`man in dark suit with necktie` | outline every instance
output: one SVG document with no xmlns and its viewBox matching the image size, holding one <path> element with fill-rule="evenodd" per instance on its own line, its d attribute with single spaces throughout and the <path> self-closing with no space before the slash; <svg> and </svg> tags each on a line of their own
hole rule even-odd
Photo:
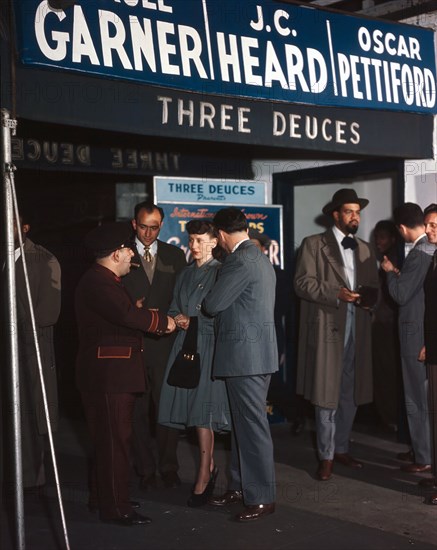
<svg viewBox="0 0 437 550">
<path fill-rule="evenodd" d="M 231 478 L 229 489 L 223 496 L 210 498 L 209 503 L 216 506 L 224 506 L 243 500 L 246 508 L 236 516 L 236 520 L 242 522 L 256 520 L 275 511 L 275 476 L 272 441 L 266 411 L 266 401 L 271 375 L 278 370 L 278 358 L 274 314 L 276 276 L 272 265 L 264 253 L 249 238 L 247 221 L 243 213 L 237 208 L 226 208 L 217 212 L 214 218 L 214 224 L 219 232 L 219 242 L 228 254 L 220 271 L 215 285 L 204 301 L 203 306 L 206 314 L 216 317 L 216 346 L 213 369 L 213 376 L 225 379 L 232 417 Z"/>
<path fill-rule="evenodd" d="M 294 282 L 296 293 L 301 299 L 301 312 L 298 359 L 297 392 L 315 404 L 317 447 L 320 462 L 317 474 L 319 480 L 326 481 L 331 478 L 334 461 L 344 466 L 359 469 L 364 465 L 349 454 L 349 441 L 357 406 L 372 401 L 371 315 L 364 307 L 363 297 L 360 293 L 360 287 L 378 289 L 378 279 L 376 259 L 368 244 L 355 236 L 360 222 L 361 210 L 367 207 L 369 200 L 358 197 L 354 190 L 345 188 L 337 191 L 330 202 L 323 209 L 324 214 L 332 217 L 334 226 L 323 233 L 305 238 L 300 247 Z"/>
<path fill-rule="evenodd" d="M 426 275 L 424 283 L 425 303 L 424 332 L 425 344 L 418 359 L 426 362 L 428 378 L 428 388 L 431 436 L 431 452 L 432 478 L 423 478 L 418 484 L 427 487 L 432 487 L 434 491 L 437 487 L 437 380 L 437 324 L 436 320 L 437 302 L 437 250 L 433 254 L 433 259 Z M 425 231 L 429 242 L 435 245 L 437 244 L 437 204 L 430 204 L 424 211 L 424 217 Z M 437 506 L 437 493 L 434 492 L 429 498 L 429 503 Z"/>
<path fill-rule="evenodd" d="M 156 486 L 156 470 L 158 469 L 165 487 L 175 487 L 181 483 L 178 475 L 177 446 L 179 430 L 155 424 L 158 464 L 156 462 L 152 446 L 150 411 L 151 401 L 156 414 L 159 407 L 159 400 L 168 358 L 174 341 L 174 335 L 169 334 L 159 338 L 149 333 L 145 338 L 144 353 L 146 374 L 149 385 L 148 390 L 136 400 L 135 407 L 133 447 L 135 469 L 140 478 L 140 487 L 144 490 Z M 134 301 L 143 300 L 143 307 L 167 312 L 172 300 L 176 277 L 186 265 L 185 253 L 177 247 L 158 240 L 164 217 L 163 209 L 148 201 L 136 204 L 132 224 L 135 234 L 135 240 L 133 248 L 135 255 L 133 261 L 139 264 L 140 268 L 129 273 L 123 280 L 123 284 Z"/>
<path fill-rule="evenodd" d="M 417 359 L 424 344 L 424 336 L 423 323 L 425 306 L 423 285 L 436 246 L 429 243 L 426 237 L 423 212 L 419 205 L 412 203 L 405 203 L 394 210 L 394 221 L 404 241 L 413 245 L 403 264 L 401 271 L 397 271 L 389 259 L 385 256 L 380 267 L 387 272 L 387 284 L 390 295 L 399 306 L 399 336 L 405 403 L 412 447 L 414 455 L 414 463 L 403 466 L 402 470 L 409 473 L 422 473 L 431 471 L 430 427 L 427 406 L 427 375 L 425 366 Z"/>
</svg>

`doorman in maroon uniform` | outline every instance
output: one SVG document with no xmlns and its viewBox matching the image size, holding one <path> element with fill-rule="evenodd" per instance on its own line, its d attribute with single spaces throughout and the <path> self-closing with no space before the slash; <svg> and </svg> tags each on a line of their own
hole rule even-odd
<svg viewBox="0 0 437 550">
<path fill-rule="evenodd" d="M 124 223 L 112 223 L 97 227 L 87 235 L 85 245 L 95 253 L 96 261 L 81 279 L 76 291 L 76 310 L 79 332 L 79 348 L 76 373 L 78 387 L 81 393 L 87 421 L 94 446 L 95 461 L 91 479 L 89 507 L 100 512 L 100 520 L 129 526 L 150 523 L 150 519 L 135 512 L 129 494 L 130 449 L 132 430 L 133 406 L 137 394 L 145 391 L 146 385 L 143 364 L 143 335 L 147 332 L 159 335 L 171 332 L 175 329 L 174 321 L 158 310 L 143 309 L 140 303 L 134 304 L 123 286 L 121 278 L 131 270 L 132 250 L 126 245 L 131 231 L 129 225 Z"/>
</svg>

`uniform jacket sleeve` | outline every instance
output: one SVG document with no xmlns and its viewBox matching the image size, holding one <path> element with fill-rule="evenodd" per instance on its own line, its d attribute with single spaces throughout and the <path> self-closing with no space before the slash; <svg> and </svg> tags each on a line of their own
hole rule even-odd
<svg viewBox="0 0 437 550">
<path fill-rule="evenodd" d="M 82 300 L 86 303 L 91 304 L 94 311 L 109 322 L 113 324 L 152 333 L 164 333 L 167 327 L 167 317 L 164 313 L 137 307 L 131 300 L 126 290 L 121 283 L 115 283 L 110 275 L 100 278 L 99 286 L 97 292 L 95 287 L 86 285 L 82 286 Z"/>
</svg>

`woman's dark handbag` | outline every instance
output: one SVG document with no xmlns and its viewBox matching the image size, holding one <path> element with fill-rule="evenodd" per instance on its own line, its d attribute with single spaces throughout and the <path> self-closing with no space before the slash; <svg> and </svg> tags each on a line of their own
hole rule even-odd
<svg viewBox="0 0 437 550">
<path fill-rule="evenodd" d="M 200 357 L 197 351 L 197 343 L 198 321 L 198 317 L 191 317 L 189 326 L 186 333 L 182 348 L 178 353 L 168 374 L 167 383 L 172 386 L 190 389 L 197 387 L 200 379 Z"/>
</svg>

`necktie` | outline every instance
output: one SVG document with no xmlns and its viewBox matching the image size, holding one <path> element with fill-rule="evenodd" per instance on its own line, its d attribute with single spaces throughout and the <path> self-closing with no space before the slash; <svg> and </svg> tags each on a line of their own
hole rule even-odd
<svg viewBox="0 0 437 550">
<path fill-rule="evenodd" d="M 358 245 L 357 241 L 354 238 L 347 236 L 346 237 L 345 236 L 341 242 L 341 243 L 344 249 L 350 249 L 354 250 Z"/>
<path fill-rule="evenodd" d="M 150 252 L 150 248 L 149 246 L 145 246 L 143 258 L 146 260 L 144 261 L 151 262 L 152 260 L 152 256 Z"/>
</svg>

